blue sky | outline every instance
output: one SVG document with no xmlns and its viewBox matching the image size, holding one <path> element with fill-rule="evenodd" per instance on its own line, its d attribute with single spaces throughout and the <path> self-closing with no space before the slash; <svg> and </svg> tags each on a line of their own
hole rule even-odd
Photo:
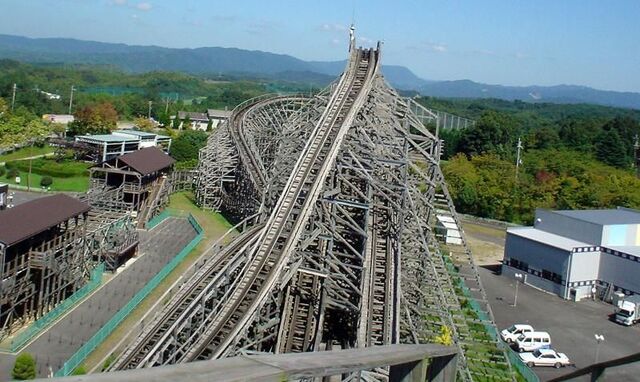
<svg viewBox="0 0 640 382">
<path fill-rule="evenodd" d="M 383 63 L 404 65 L 423 78 L 436 80 L 461 79 L 504 85 L 540 85 L 573 84 L 591 86 L 601 89 L 640 92 L 640 0 L 476 0 L 472 1 L 396 0 L 322 0 L 251 0 L 221 1 L 186 0 L 0 0 L 0 33 L 40 37 L 71 37 L 80 39 L 173 47 L 223 46 L 267 51 L 292 55 L 307 60 L 337 60 L 346 58 L 347 26 L 354 20 L 361 45 L 374 45 L 376 40 L 384 40 Z"/>
</svg>

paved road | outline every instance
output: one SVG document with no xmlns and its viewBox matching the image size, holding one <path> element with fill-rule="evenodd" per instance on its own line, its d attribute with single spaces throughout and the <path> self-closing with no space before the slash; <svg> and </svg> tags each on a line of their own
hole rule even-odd
<svg viewBox="0 0 640 382">
<path fill-rule="evenodd" d="M 21 191 L 17 190 L 10 185 L 9 186 L 9 194 L 13 193 L 13 202 L 14 206 L 39 198 L 53 194 L 34 192 Z"/>
<path fill-rule="evenodd" d="M 39 377 L 46 377 L 50 365 L 55 372 L 63 363 L 123 306 L 165 265 L 187 244 L 195 237 L 196 233 L 190 223 L 185 219 L 169 218 L 149 232 L 140 232 L 141 241 L 139 258 L 122 271 L 108 283 L 96 292 L 28 346 L 26 351 L 36 356 Z M 9 380 L 14 361 L 14 356 L 0 353 L 0 380 Z"/>
<path fill-rule="evenodd" d="M 579 369 L 594 363 L 596 350 L 595 334 L 603 334 L 605 338 L 599 349 L 599 361 L 617 358 L 640 351 L 640 324 L 633 327 L 625 327 L 608 320 L 613 310 L 612 305 L 593 301 L 571 302 L 527 286 L 520 285 L 518 295 L 517 307 L 513 307 L 514 291 L 515 285 L 513 281 L 505 277 L 497 275 L 484 268 L 480 268 L 480 275 L 494 313 L 496 322 L 500 330 L 515 323 L 527 323 L 539 330 L 550 332 L 552 342 L 552 347 L 558 351 L 566 353 Z M 606 381 L 640 381 L 640 364 L 611 369 L 607 373 Z M 533 369 L 543 381 L 576 370 L 572 368 L 559 369 L 536 367 Z"/>
</svg>

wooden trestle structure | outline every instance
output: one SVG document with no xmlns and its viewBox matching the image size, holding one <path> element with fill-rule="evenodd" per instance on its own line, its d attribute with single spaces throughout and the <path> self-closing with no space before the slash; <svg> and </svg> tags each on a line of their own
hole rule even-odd
<svg viewBox="0 0 640 382">
<path fill-rule="evenodd" d="M 0 212 L 0 314 L 0 338 L 4 338 L 22 325 L 41 317 L 87 283 L 92 269 L 99 263 L 104 261 L 109 266 L 117 263 L 122 257 L 135 252 L 138 242 L 138 235 L 131 221 L 126 204 L 119 200 L 119 192 L 94 192 L 80 200 L 61 194 L 40 198 Z"/>
<path fill-rule="evenodd" d="M 195 196 L 203 208 L 221 211 L 238 222 L 257 214 L 256 222 L 202 266 L 116 361 L 111 369 L 129 369 L 215 358 L 255 352 L 303 352 L 394 344 L 432 342 L 447 326 L 459 351 L 458 376 L 463 381 L 491 374 L 495 380 L 513 381 L 509 360 L 499 341 L 486 333 L 495 329 L 490 309 L 467 245 L 442 248 L 433 230 L 437 214 L 452 216 L 462 232 L 439 165 L 441 143 L 434 133 L 443 126 L 437 114 L 397 94 L 380 74 L 380 49 L 356 49 L 352 38 L 349 63 L 342 77 L 311 99 L 300 96 L 263 96 L 238 105 L 227 124 L 218 127 L 200 153 Z M 383 368 L 357 373 L 366 380 L 387 380 L 389 371 Z"/>
</svg>

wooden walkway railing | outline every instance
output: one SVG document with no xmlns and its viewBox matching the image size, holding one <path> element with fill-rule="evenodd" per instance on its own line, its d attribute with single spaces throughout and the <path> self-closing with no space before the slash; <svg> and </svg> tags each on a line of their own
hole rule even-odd
<svg viewBox="0 0 640 382">
<path fill-rule="evenodd" d="M 320 352 L 250 355 L 143 369 L 138 369 L 60 378 L 54 379 L 63 382 L 93 381 L 98 382 L 135 381 L 139 382 L 186 381 L 194 382 L 215 381 L 223 382 L 242 381 L 274 381 L 295 380 L 303 378 L 318 378 L 328 376 L 338 376 L 350 373 L 389 366 L 389 380 L 407 382 L 412 381 L 454 382 L 456 377 L 457 348 L 433 344 L 427 345 L 392 345 L 355 349 L 328 351 Z M 52 381 L 49 379 L 40 379 L 41 382 Z"/>
<path fill-rule="evenodd" d="M 553 382 L 570 381 L 585 376 L 590 376 L 590 381 L 594 382 L 599 381 L 605 381 L 605 371 L 609 368 L 626 365 L 637 362 L 640 362 L 640 352 L 638 352 L 627 356 L 591 365 L 568 374 L 549 380 Z"/>
</svg>

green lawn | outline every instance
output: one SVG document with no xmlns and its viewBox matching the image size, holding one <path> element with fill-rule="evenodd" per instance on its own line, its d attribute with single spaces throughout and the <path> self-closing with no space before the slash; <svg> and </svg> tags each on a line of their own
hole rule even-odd
<svg viewBox="0 0 640 382">
<path fill-rule="evenodd" d="M 0 163 L 8 161 L 26 158 L 41 155 L 52 153 L 54 152 L 54 148 L 47 145 L 43 147 L 28 146 L 28 147 L 22 148 L 6 154 L 0 155 Z"/>
<path fill-rule="evenodd" d="M 191 213 L 198 221 L 204 230 L 204 235 L 203 246 L 206 247 L 210 239 L 216 239 L 224 234 L 232 226 L 221 214 L 210 211 L 201 210 L 195 205 L 193 193 L 189 192 L 179 192 L 170 196 L 170 202 L 167 208 L 185 211 Z"/>
<path fill-rule="evenodd" d="M 78 176 L 76 177 L 70 177 L 66 178 L 52 177 L 53 182 L 49 189 L 52 191 L 86 192 L 89 187 L 89 176 Z M 42 176 L 32 172 L 30 179 L 30 185 L 32 189 L 41 189 L 40 183 Z M 29 184 L 27 178 L 29 173 L 20 172 L 21 181 L 18 185 L 25 187 Z M 0 179 L 0 183 L 5 183 L 13 185 L 16 184 L 15 178 L 7 179 L 5 173 Z"/>
</svg>

